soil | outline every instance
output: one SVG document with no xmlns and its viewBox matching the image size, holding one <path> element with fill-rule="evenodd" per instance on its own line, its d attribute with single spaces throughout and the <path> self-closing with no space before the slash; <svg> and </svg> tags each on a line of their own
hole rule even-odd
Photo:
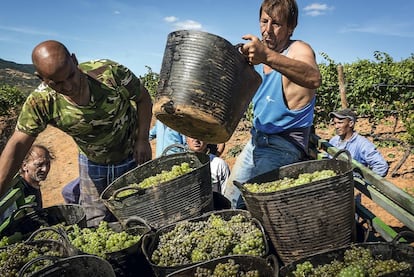
<svg viewBox="0 0 414 277">
<path fill-rule="evenodd" d="M 47 180 L 43 183 L 41 188 L 43 196 L 43 206 L 46 207 L 64 202 L 61 193 L 63 186 L 78 176 L 77 148 L 72 138 L 54 127 L 49 126 L 44 132 L 39 135 L 36 142 L 47 146 L 55 156 Z M 414 155 L 412 152 L 402 166 L 391 176 L 394 169 L 403 156 L 405 149 L 398 145 L 392 145 L 388 147 L 377 147 L 381 153 L 390 165 L 390 169 L 386 179 L 398 187 L 411 194 L 414 195 Z M 231 168 L 235 161 L 237 152 L 249 138 L 249 124 L 245 121 L 241 121 L 236 130 L 226 145 L 222 158 L 225 159 Z M 391 215 L 368 199 L 363 197 L 362 202 L 387 224 L 394 227 L 403 227 L 401 223 Z M 394 134 L 398 134 L 404 131 L 402 124 L 398 121 L 395 132 L 389 118 L 375 128 L 375 134 L 379 135 Z M 356 130 L 362 134 L 369 134 L 372 129 L 370 123 L 366 120 L 362 120 L 357 123 Z M 333 127 L 330 126 L 324 129 L 317 129 L 315 133 L 322 138 L 329 139 L 334 133 Z M 152 141 L 153 157 L 155 156 L 155 145 Z"/>
</svg>

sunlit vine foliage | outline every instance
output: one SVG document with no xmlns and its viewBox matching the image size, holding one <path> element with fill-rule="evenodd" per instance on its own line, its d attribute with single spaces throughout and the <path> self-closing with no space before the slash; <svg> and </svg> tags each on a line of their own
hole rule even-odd
<svg viewBox="0 0 414 277">
<path fill-rule="evenodd" d="M 406 141 L 413 145 L 414 139 L 414 55 L 406 59 L 396 62 L 387 53 L 376 51 L 374 54 L 375 61 L 365 60 L 359 60 L 351 64 L 344 64 L 343 68 L 346 85 L 346 95 L 348 104 L 352 108 L 361 116 L 365 116 L 369 118 L 371 122 L 376 122 L 391 114 L 396 114 L 402 121 L 407 131 Z M 333 110 L 341 108 L 338 80 L 337 64 L 326 53 L 321 54 L 327 63 L 318 64 L 322 75 L 322 85 L 318 90 L 318 94 L 315 115 L 315 125 L 322 123 L 326 123 L 329 119 L 328 114 Z"/>
<path fill-rule="evenodd" d="M 16 87 L 11 86 L 7 85 L 1 85 L 0 88 L 0 116 L 5 115 L 9 115 L 12 111 L 16 111 L 20 110 L 21 106 L 25 100 L 27 96 L 27 95 Z"/>
</svg>

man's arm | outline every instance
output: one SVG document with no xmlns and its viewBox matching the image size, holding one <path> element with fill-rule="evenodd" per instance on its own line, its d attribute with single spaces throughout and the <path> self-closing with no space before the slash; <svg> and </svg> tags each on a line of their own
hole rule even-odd
<svg viewBox="0 0 414 277">
<path fill-rule="evenodd" d="M 10 183 L 12 179 L 17 172 L 21 165 L 27 153 L 35 140 L 35 137 L 30 136 L 22 132 L 16 130 L 10 138 L 7 143 L 0 157 L 0 197 L 4 195 L 9 189 Z"/>
<path fill-rule="evenodd" d="M 152 116 L 152 103 L 151 98 L 146 88 L 140 83 L 140 94 L 136 99 L 138 118 L 135 146 L 134 147 L 134 156 L 137 163 L 141 164 L 151 159 L 152 157 L 152 152 L 151 147 L 149 141 L 149 133 Z"/>
<path fill-rule="evenodd" d="M 386 176 L 388 172 L 389 166 L 385 159 L 382 156 L 380 152 L 376 149 L 375 145 L 370 142 L 371 143 L 366 143 L 363 147 L 363 159 L 364 157 L 366 163 L 371 170 L 382 177 Z"/>
<path fill-rule="evenodd" d="M 302 87 L 309 89 L 317 89 L 321 84 L 321 77 L 313 49 L 306 43 L 302 41 L 297 41 L 293 42 L 289 50 L 288 56 L 286 56 L 270 49 L 263 44 L 258 37 L 251 35 L 244 35 L 243 39 L 251 40 L 242 47 L 243 53 L 248 56 L 249 60 L 252 64 L 258 64 L 262 63 L 279 72 L 286 77 L 292 82 Z"/>
</svg>

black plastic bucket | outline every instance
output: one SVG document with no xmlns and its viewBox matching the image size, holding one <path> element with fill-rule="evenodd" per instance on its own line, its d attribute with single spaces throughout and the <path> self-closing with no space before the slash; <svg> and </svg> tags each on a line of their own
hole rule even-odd
<svg viewBox="0 0 414 277">
<path fill-rule="evenodd" d="M 105 258 L 111 265 L 117 277 L 132 276 L 136 276 L 138 273 L 147 276 L 152 276 L 153 274 L 152 269 L 142 252 L 141 248 L 143 237 L 153 230 L 140 218 L 136 217 L 132 217 L 126 221 L 125 226 L 118 222 L 111 222 L 107 225 L 115 232 L 126 232 L 133 235 L 140 235 L 141 237 L 136 243 L 128 247 L 118 251 L 105 253 Z M 80 249 L 77 249 L 80 254 L 91 254 L 82 252 Z M 97 227 L 87 227 L 85 228 L 93 229 L 98 228 Z"/>
<path fill-rule="evenodd" d="M 265 246 L 264 254 L 261 256 L 263 257 L 267 256 L 269 252 L 269 247 L 267 237 L 264 229 L 260 222 L 251 215 L 248 211 L 244 210 L 238 210 L 231 209 L 227 210 L 213 211 L 194 218 L 188 219 L 184 221 L 177 222 L 159 229 L 154 232 L 149 233 L 144 236 L 142 244 L 142 250 L 147 260 L 151 266 L 156 276 L 160 277 L 164 277 L 178 270 L 191 266 L 195 265 L 200 263 L 182 264 L 174 266 L 162 266 L 155 264 L 152 260 L 152 255 L 157 248 L 160 241 L 160 237 L 164 234 L 169 232 L 175 228 L 180 222 L 195 222 L 206 221 L 212 214 L 221 216 L 225 220 L 230 220 L 232 216 L 240 214 L 242 215 L 254 224 L 262 233 Z M 230 257 L 234 255 L 227 255 L 224 257 Z"/>
<path fill-rule="evenodd" d="M 156 228 L 176 222 L 180 220 L 200 215 L 206 212 L 213 210 L 213 197 L 211 181 L 210 162 L 208 155 L 197 153 L 175 153 L 177 154 L 166 155 L 150 161 L 126 173 L 117 179 L 107 187 L 101 195 L 101 198 L 105 205 L 121 223 L 133 216 L 138 216 L 145 220 L 151 227 Z M 147 178 L 162 172 L 164 170 L 170 170 L 173 165 L 178 165 L 187 161 L 194 170 L 165 183 L 144 190 L 140 189 L 135 193 L 123 198 L 116 197 L 118 193 L 122 192 L 127 186 L 133 183 L 138 183 Z"/>
<path fill-rule="evenodd" d="M 170 33 L 168 36 L 160 73 L 160 80 L 153 110 L 156 117 L 168 126 L 187 136 L 214 143 L 224 143 L 230 138 L 247 108 L 254 94 L 261 83 L 261 77 L 247 61 L 238 48 L 223 38 L 206 32 L 191 30 L 180 30 Z"/>
<path fill-rule="evenodd" d="M 28 268 L 33 265 L 37 262 L 41 260 L 49 260 L 53 262 L 53 264 L 38 271 L 29 275 L 32 277 L 88 277 L 96 276 L 103 277 L 116 277 L 115 273 L 111 265 L 105 260 L 99 257 L 92 255 L 78 255 L 70 257 L 63 258 L 47 256 L 43 256 L 33 260 L 26 264 L 19 272 L 19 276 L 24 276 Z"/>
<path fill-rule="evenodd" d="M 243 184 L 233 182 L 240 189 L 248 210 L 262 223 L 276 251 L 283 263 L 289 263 L 301 258 L 323 250 L 336 248 L 347 245 L 353 241 L 355 236 L 355 217 L 354 188 L 351 158 L 348 152 L 348 161 L 338 160 L 336 158 L 301 162 L 281 167 L 275 171 L 263 174 L 245 183 L 263 183 L 287 177 L 292 178 L 297 178 L 299 174 L 331 169 L 335 172 L 336 176 L 283 190 L 270 193 L 253 193 L 244 188 Z"/>
<path fill-rule="evenodd" d="M 21 207 L 13 212 L 11 216 L 9 225 L 1 232 L 1 236 L 10 236 L 19 231 L 23 236 L 23 238 L 27 237 L 36 230 L 42 227 L 52 226 L 61 223 L 68 225 L 78 224 L 81 227 L 86 227 L 86 216 L 84 210 L 80 205 L 72 204 L 64 204 L 60 205 L 56 205 L 40 209 L 30 205 Z"/>
<path fill-rule="evenodd" d="M 216 266 L 221 263 L 221 264 L 226 263 L 230 260 L 232 260 L 241 267 L 238 268 L 244 272 L 256 270 L 259 274 L 259 277 L 267 277 L 278 276 L 278 266 L 276 258 L 272 255 L 265 258 L 256 256 L 242 255 L 236 255 L 232 256 L 221 257 L 214 259 L 185 268 L 176 271 L 172 273 L 167 275 L 167 277 L 181 277 L 196 276 L 197 268 L 203 268 L 211 270 L 213 272 Z"/>
<path fill-rule="evenodd" d="M 297 265 L 309 261 L 314 267 L 331 263 L 334 260 L 343 261 L 344 252 L 354 246 L 369 249 L 375 259 L 385 260 L 392 259 L 398 262 L 406 262 L 410 264 L 412 268 L 405 270 L 386 274 L 381 276 L 393 277 L 396 276 L 414 276 L 414 247 L 406 243 L 398 243 L 401 234 L 406 232 L 402 232 L 394 238 L 392 242 L 376 242 L 358 243 L 320 252 L 307 257 L 302 258 L 294 262 L 287 264 L 280 269 L 279 276 L 283 277 L 292 276 L 292 272 L 295 270 Z"/>
</svg>

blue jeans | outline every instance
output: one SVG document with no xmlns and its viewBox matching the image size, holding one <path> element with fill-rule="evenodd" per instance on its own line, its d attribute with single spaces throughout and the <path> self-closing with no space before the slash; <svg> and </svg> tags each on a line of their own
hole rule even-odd
<svg viewBox="0 0 414 277">
<path fill-rule="evenodd" d="M 243 208 L 244 204 L 240 191 L 233 183 L 233 181 L 237 181 L 240 183 L 244 183 L 257 176 L 276 169 L 282 166 L 301 161 L 303 157 L 303 152 L 290 142 L 281 136 L 277 135 L 268 135 L 252 130 L 252 136 L 238 157 L 234 165 L 230 176 L 226 184 L 224 195 L 232 202 L 232 208 Z"/>
</svg>

